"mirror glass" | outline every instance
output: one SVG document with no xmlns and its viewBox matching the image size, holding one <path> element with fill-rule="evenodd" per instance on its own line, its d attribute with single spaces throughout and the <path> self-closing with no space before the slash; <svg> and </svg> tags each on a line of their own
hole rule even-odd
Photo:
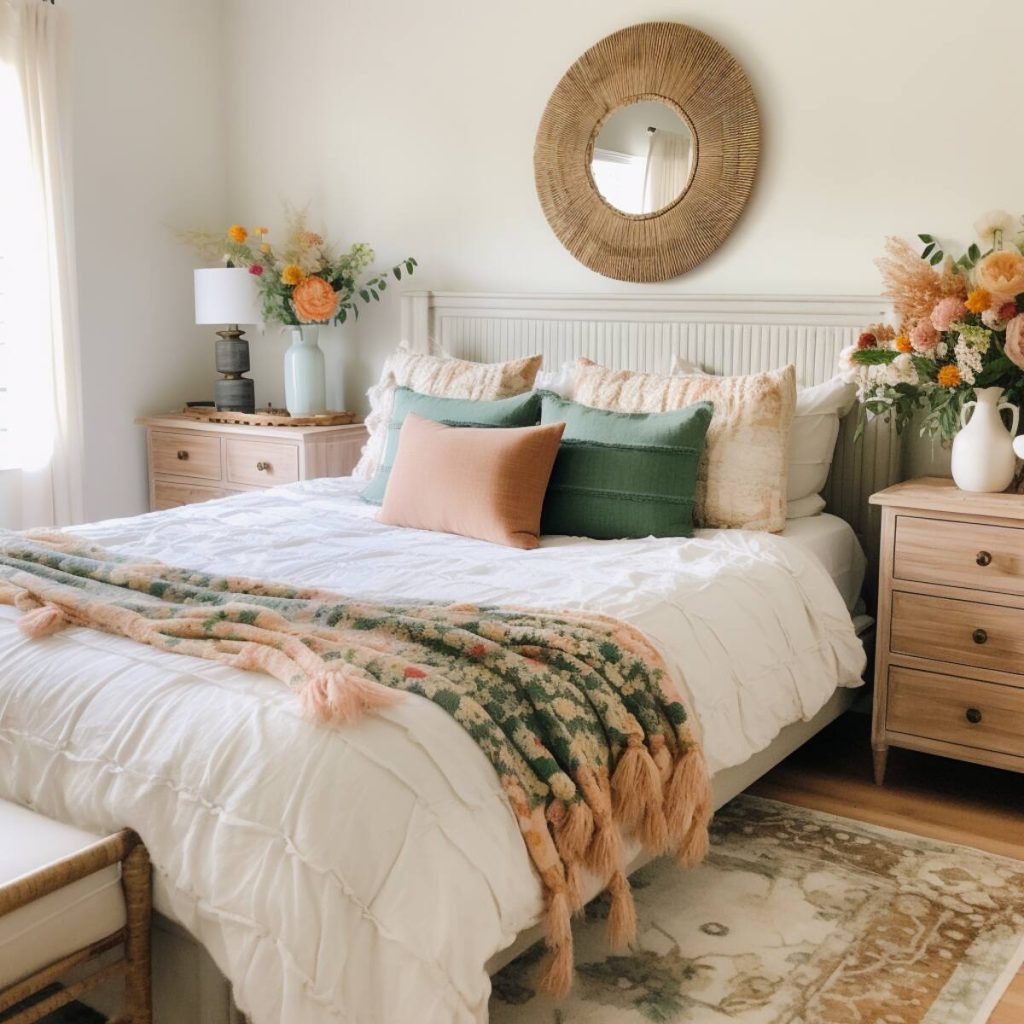
<svg viewBox="0 0 1024 1024">
<path fill-rule="evenodd" d="M 643 100 L 626 105 L 613 112 L 604 123 L 594 143 L 591 174 L 599 193 L 614 208 L 626 214 L 652 214 L 672 205 L 685 191 L 690 179 L 694 141 L 690 128 L 672 106 L 657 100 Z"/>
</svg>

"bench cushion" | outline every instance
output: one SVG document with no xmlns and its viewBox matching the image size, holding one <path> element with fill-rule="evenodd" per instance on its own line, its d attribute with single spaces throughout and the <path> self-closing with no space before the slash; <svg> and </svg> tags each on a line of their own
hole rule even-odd
<svg viewBox="0 0 1024 1024">
<path fill-rule="evenodd" d="M 0 916 L 0 988 L 6 987 L 57 960 L 104 938 L 124 927 L 126 918 L 119 866 L 115 864 L 6 915 Z M 12 803 L 0 801 L 0 886 L 93 844 L 100 837 L 55 821 Z"/>
</svg>

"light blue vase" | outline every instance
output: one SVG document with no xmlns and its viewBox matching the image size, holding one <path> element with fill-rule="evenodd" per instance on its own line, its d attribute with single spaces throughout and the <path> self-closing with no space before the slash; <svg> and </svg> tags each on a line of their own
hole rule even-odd
<svg viewBox="0 0 1024 1024">
<path fill-rule="evenodd" d="M 318 344 L 319 326 L 314 325 L 288 326 L 291 337 L 290 347 L 285 352 L 284 367 L 286 408 L 291 416 L 309 416 L 326 412 L 325 357 Z"/>
</svg>

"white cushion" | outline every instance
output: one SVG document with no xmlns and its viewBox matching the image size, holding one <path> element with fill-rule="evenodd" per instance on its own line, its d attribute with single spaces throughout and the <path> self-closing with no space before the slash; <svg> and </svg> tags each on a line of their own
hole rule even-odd
<svg viewBox="0 0 1024 1024">
<path fill-rule="evenodd" d="M 115 864 L 52 893 L 0 918 L 0 988 L 6 987 L 57 960 L 119 931 L 126 923 L 126 910 L 121 886 L 119 865 Z M 0 886 L 93 844 L 100 837 L 49 819 L 18 805 L 0 800 Z"/>
</svg>

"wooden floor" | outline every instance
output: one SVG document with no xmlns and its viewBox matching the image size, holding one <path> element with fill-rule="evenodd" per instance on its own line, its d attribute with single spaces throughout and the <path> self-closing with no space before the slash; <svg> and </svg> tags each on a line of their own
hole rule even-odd
<svg viewBox="0 0 1024 1024">
<path fill-rule="evenodd" d="M 891 748 L 887 778 L 883 788 L 872 783 L 869 721 L 866 715 L 847 714 L 796 752 L 756 784 L 751 791 L 761 796 L 942 840 L 961 844 L 1024 860 L 1024 779 L 1022 775 Z M 1024 967 L 989 1020 L 989 1024 L 1024 1024 Z"/>
</svg>

